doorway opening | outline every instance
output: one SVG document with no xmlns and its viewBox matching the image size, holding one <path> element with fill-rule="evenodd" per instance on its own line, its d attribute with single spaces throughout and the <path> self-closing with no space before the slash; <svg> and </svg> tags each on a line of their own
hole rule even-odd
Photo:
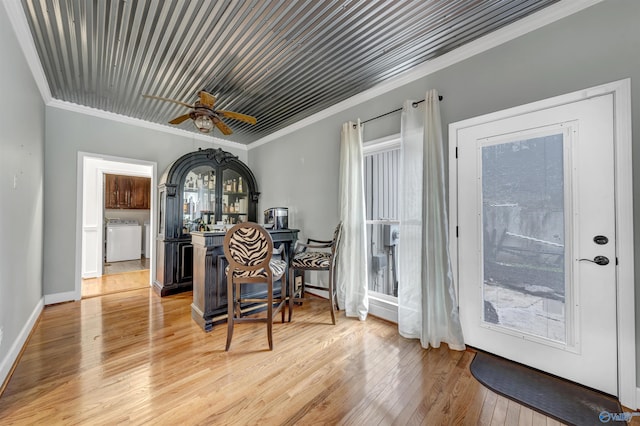
<svg viewBox="0 0 640 426">
<path fill-rule="evenodd" d="M 79 153 L 78 170 L 78 199 L 82 200 L 79 207 L 78 226 L 81 235 L 78 248 L 81 260 L 75 289 L 79 299 L 111 293 L 149 287 L 154 279 L 153 273 L 155 269 L 153 235 L 154 224 L 155 188 L 156 164 L 151 162 L 87 153 Z"/>
</svg>

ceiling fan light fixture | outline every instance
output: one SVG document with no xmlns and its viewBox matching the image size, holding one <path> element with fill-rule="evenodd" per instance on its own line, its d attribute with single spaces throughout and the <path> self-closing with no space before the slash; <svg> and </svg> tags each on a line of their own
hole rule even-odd
<svg viewBox="0 0 640 426">
<path fill-rule="evenodd" d="M 210 132 L 214 125 L 214 124 L 210 117 L 206 115 L 198 115 L 194 120 L 195 125 L 201 132 L 206 133 Z"/>
<path fill-rule="evenodd" d="M 198 93 L 199 100 L 192 105 L 188 104 L 184 102 L 157 96 L 143 94 L 143 97 L 175 103 L 191 109 L 190 112 L 179 116 L 169 121 L 170 124 L 179 125 L 188 119 L 191 119 L 198 130 L 203 133 L 209 133 L 215 126 L 221 131 L 223 135 L 229 135 L 233 133 L 231 129 L 222 121 L 221 116 L 251 124 L 256 124 L 256 118 L 248 115 L 232 111 L 222 110 L 214 110 L 215 101 L 215 97 L 209 93 L 202 91 Z"/>
</svg>

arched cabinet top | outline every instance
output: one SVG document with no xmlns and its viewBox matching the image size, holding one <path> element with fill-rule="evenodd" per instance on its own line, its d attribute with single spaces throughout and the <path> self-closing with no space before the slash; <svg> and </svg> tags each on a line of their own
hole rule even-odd
<svg viewBox="0 0 640 426">
<path fill-rule="evenodd" d="M 215 169 L 224 168 L 228 168 L 233 169 L 250 180 L 249 184 L 255 198 L 259 193 L 257 183 L 255 177 L 249 167 L 236 156 L 219 148 L 216 149 L 211 148 L 207 149 L 200 149 L 195 152 L 188 153 L 179 158 L 170 165 L 165 171 L 160 179 L 159 186 L 175 186 L 175 188 L 181 186 L 188 172 L 194 168 L 200 166 L 209 166 Z M 168 192 L 166 196 L 176 196 L 176 191 Z"/>
<path fill-rule="evenodd" d="M 258 221 L 257 206 L 259 195 L 256 178 L 246 164 L 239 160 L 237 156 L 219 149 L 203 149 L 183 155 L 170 165 L 163 174 L 158 186 L 159 196 L 159 236 L 164 239 L 190 239 L 189 233 L 194 230 L 198 230 L 200 225 L 214 225 L 220 222 L 224 224 L 234 224 L 240 221 Z M 191 172 L 201 168 L 210 168 L 213 173 L 215 184 L 209 183 L 206 188 L 201 186 L 195 187 L 192 179 L 187 186 L 187 178 Z M 243 189 L 237 188 L 240 181 Z M 203 181 L 196 185 L 202 185 Z"/>
</svg>

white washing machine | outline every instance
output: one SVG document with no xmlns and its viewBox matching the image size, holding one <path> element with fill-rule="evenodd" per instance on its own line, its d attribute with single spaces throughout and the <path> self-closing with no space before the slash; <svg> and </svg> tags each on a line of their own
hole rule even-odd
<svg viewBox="0 0 640 426">
<path fill-rule="evenodd" d="M 106 262 L 113 262 L 131 260 L 140 260 L 141 256 L 141 227 L 137 221 L 133 220 L 124 220 L 112 219 L 107 223 L 106 236 Z"/>
</svg>

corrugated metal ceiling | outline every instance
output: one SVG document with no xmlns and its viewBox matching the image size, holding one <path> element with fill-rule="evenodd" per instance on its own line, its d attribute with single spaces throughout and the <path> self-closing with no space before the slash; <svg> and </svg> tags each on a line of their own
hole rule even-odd
<svg viewBox="0 0 640 426">
<path fill-rule="evenodd" d="M 189 111 L 184 106 L 145 98 L 140 94 L 152 94 L 193 104 L 202 88 L 219 98 L 215 107 L 256 116 L 259 123 L 252 125 L 233 120 L 225 120 L 235 133 L 226 139 L 250 142 L 346 99 L 414 67 L 558 1 L 554 0 L 423 0 L 411 1 L 373 0 L 313 1 L 224 0 L 21 0 L 53 98 L 162 124 Z M 178 126 L 196 132 L 190 119 Z"/>
</svg>

